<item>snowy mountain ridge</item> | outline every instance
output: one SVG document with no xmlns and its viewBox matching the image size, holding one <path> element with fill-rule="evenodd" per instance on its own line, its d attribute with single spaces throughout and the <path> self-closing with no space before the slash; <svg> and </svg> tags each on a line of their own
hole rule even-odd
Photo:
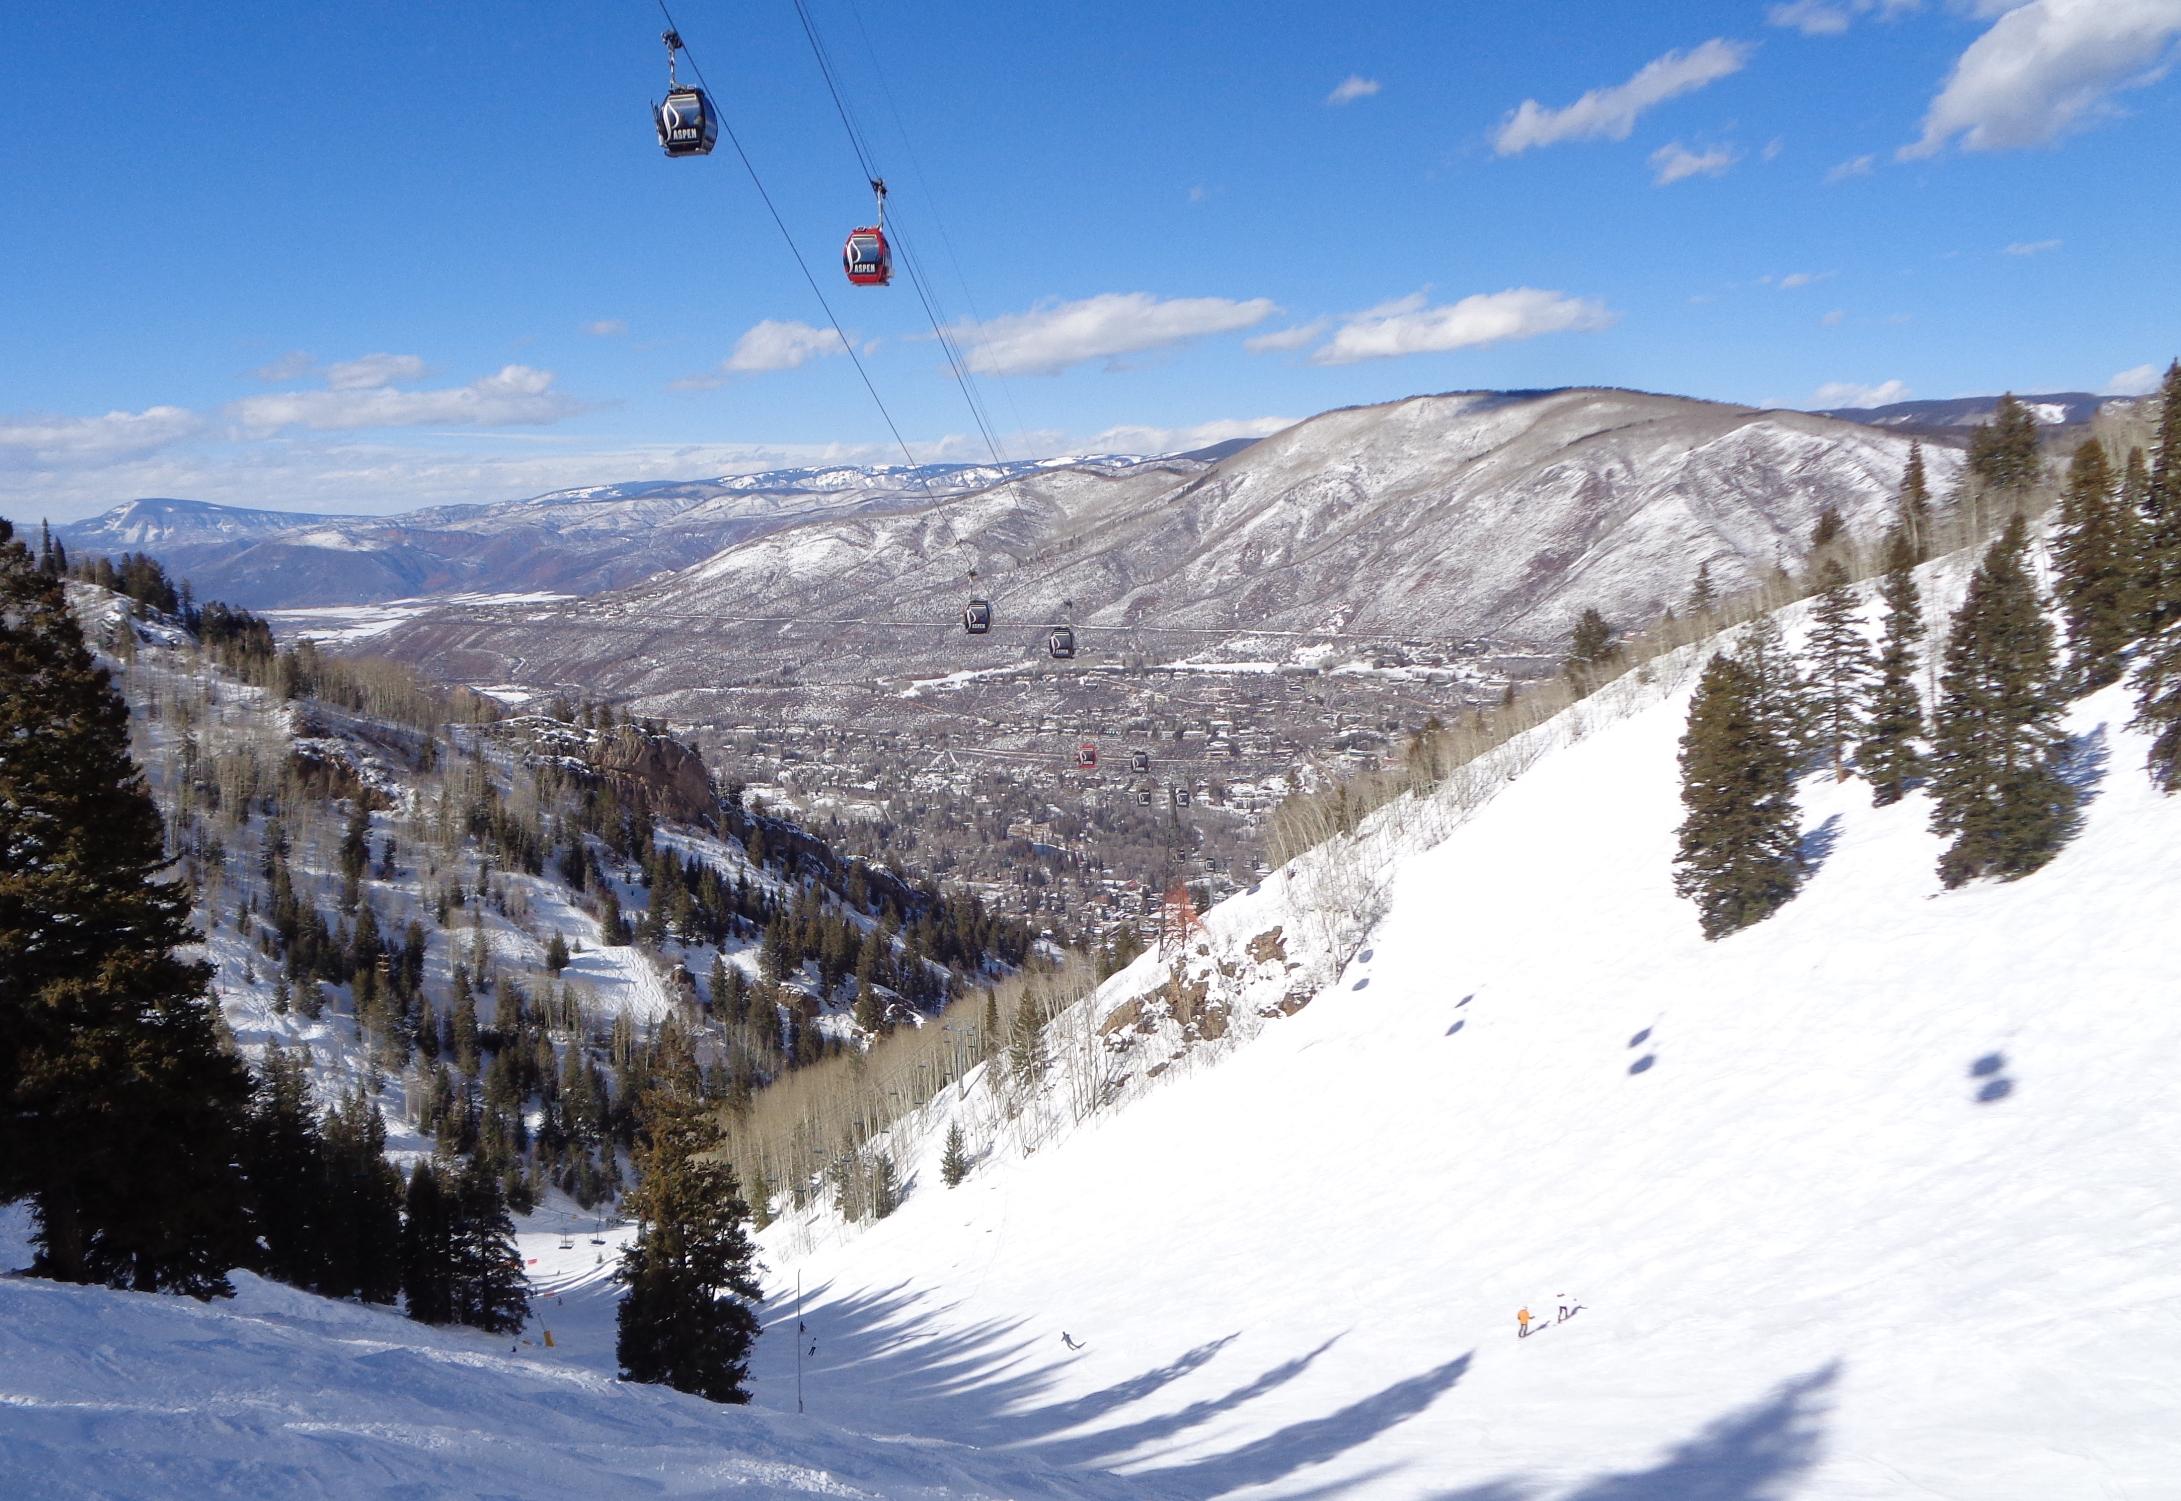
<svg viewBox="0 0 2181 1501">
<path fill-rule="evenodd" d="M 1537 393 L 1453 393 L 1330 412 L 1269 436 L 1201 473 L 1058 471 L 913 511 L 808 521 L 739 543 L 677 572 L 632 588 L 537 608 L 450 611 L 413 618 L 380 638 L 385 649 L 454 681 L 598 682 L 696 719 L 710 708 L 692 684 L 779 674 L 802 683 L 853 683 L 1040 662 L 1045 627 L 1064 618 L 1082 631 L 1077 661 L 1296 660 L 1327 631 L 1446 644 L 1486 637 L 1551 651 L 1585 606 L 1630 626 L 1683 599 L 1698 565 L 1708 564 L 1715 588 L 1730 593 L 1803 556 L 1816 518 L 1831 506 L 1855 536 L 1882 532 L 1907 458 L 1909 438 L 1802 413 L 1757 410 L 1629 391 L 1577 389 Z M 972 573 L 995 609 L 992 634 L 968 642 L 957 625 Z M 1936 447 L 1927 456 L 1935 492 L 1945 495 L 1962 467 L 1959 452 Z"/>
</svg>

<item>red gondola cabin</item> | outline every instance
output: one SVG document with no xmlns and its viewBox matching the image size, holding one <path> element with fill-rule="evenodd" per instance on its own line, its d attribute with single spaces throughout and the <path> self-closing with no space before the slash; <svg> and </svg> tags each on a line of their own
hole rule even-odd
<svg viewBox="0 0 2181 1501">
<path fill-rule="evenodd" d="M 844 247 L 844 266 L 848 280 L 857 286 L 883 286 L 889 284 L 891 272 L 891 252 L 882 227 L 878 226 L 857 227 L 849 234 Z"/>
<path fill-rule="evenodd" d="M 1089 771 L 1095 770 L 1098 763 L 1097 750 L 1095 744 L 1088 742 L 1079 744 L 1076 762 L 1078 769 Z"/>
</svg>

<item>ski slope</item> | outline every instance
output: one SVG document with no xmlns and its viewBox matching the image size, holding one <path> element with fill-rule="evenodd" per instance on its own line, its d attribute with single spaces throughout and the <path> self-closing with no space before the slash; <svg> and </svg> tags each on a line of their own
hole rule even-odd
<svg viewBox="0 0 2181 1501">
<path fill-rule="evenodd" d="M 538 1302 L 526 1345 L 420 1326 L 239 1277 L 240 1298 L 213 1306 L 0 1278 L 0 1496 L 324 1495 L 1421 1498 L 1425 1501 L 2016 1501 L 2181 1497 L 2180 955 L 2171 941 L 2181 803 L 2150 792 L 2126 693 L 2109 689 L 2071 711 L 2083 827 L 2054 864 L 2022 882 L 1942 892 L 1923 798 L 1875 810 L 1862 783 L 1803 782 L 1813 873 L 1798 899 L 1761 926 L 1708 945 L 1670 884 L 1679 738 L 1699 652 L 1682 653 L 1534 733 L 1542 751 L 1459 822 L 1381 816 L 1385 913 L 1357 945 L 1315 926 L 1309 872 L 1283 873 L 1212 912 L 1201 963 L 1215 968 L 1279 925 L 1290 961 L 1234 968 L 1253 1006 L 1305 984 L 1316 996 L 1294 1016 L 1243 1026 L 1177 1065 L 1168 1024 L 1140 1036 L 1122 1106 L 1088 1116 L 1006 1110 L 979 1075 L 896 1137 L 911 1172 L 904 1206 L 872 1227 L 791 1216 L 764 1235 L 772 1300 L 753 1366 L 757 1407 L 735 1411 L 613 1382 L 611 1258 L 627 1232 L 548 1208 L 520 1236 Z M 941 1187 L 935 1158 L 950 1115 L 968 1124 L 980 1163 L 959 1189 Z M 1155 976 L 1151 957 L 1109 982 L 1091 1017 L 1108 1018 Z M 21 1214 L 0 1220 L 0 1264 L 20 1265 Z M 1961 580 L 1928 578 L 1937 611 Z"/>
<path fill-rule="evenodd" d="M 1691 653 L 1629 718 L 1589 724 L 1433 847 L 1395 861 L 1386 915 L 1330 989 L 1220 1062 L 1024 1154 L 1003 1135 L 961 1188 L 940 1187 L 937 1126 L 923 1134 L 905 1206 L 866 1231 L 774 1230 L 778 1279 L 800 1277 L 821 1361 L 803 1374 L 811 1412 L 1121 1472 L 1145 1495 L 1687 1501 L 1926 1497 L 1980 1501 L 2181 1497 L 2181 1014 L 2181 953 L 2173 945 L 2181 803 L 2149 790 L 2127 695 L 2112 689 L 2074 707 L 2084 827 L 2053 865 L 2021 883 L 1940 890 L 1925 798 L 1874 810 L 1862 782 L 1805 781 L 1802 806 L 1816 869 L 1799 898 L 1763 925 L 1709 945 L 1669 884 Z M 760 1400 L 781 1402 L 794 1349 L 775 1339 L 759 1351 Z M 1520 1307 L 1544 1322 L 1518 1340 Z"/>
</svg>

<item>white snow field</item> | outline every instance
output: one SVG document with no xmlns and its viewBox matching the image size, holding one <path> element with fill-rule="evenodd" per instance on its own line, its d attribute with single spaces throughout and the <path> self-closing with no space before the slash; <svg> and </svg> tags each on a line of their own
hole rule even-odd
<svg viewBox="0 0 2181 1501">
<path fill-rule="evenodd" d="M 540 1216 L 523 1238 L 540 1302 L 521 1347 L 243 1281 L 237 1301 L 214 1306 L 0 1279 L 0 1497 L 379 1496 L 1364 1497 L 1451 1501 L 2068 1501 L 2181 1497 L 2181 959 L 2174 937 L 2181 800 L 2152 793 L 2120 689 L 2074 706 L 2083 827 L 2050 867 L 2020 882 L 1940 890 L 1925 798 L 1874 810 L 1862 782 L 1802 784 L 1813 873 L 1798 899 L 1758 927 L 1708 945 L 1669 880 L 1691 650 L 1535 732 L 1547 750 L 1436 843 L 1390 814 L 1385 914 L 1306 1007 L 1129 1088 L 1130 1101 L 1074 1123 L 1062 1084 L 1011 1124 L 980 1074 L 896 1138 L 910 1173 L 903 1207 L 871 1227 L 793 1216 L 764 1235 L 774 1296 L 754 1363 L 755 1411 L 612 1383 L 611 1248 Z M 1204 944 L 1264 1000 L 1306 980 L 1324 943 L 1307 870 L 1216 908 Z M 965 1184 L 944 1189 L 935 1163 L 946 1120 L 958 1113 L 980 1158 Z M 1300 971 L 1234 959 L 1276 924 Z M 1094 1021 L 1152 982 L 1149 956 L 1099 994 Z M 1136 1043 L 1132 1079 L 1172 1061 L 1164 1023 Z"/>
<path fill-rule="evenodd" d="M 1924 797 L 1874 810 L 1862 782 L 1806 781 L 1803 813 L 1818 866 L 1800 897 L 1764 924 L 1710 945 L 1669 885 L 1686 689 L 1660 686 L 1652 706 L 1551 753 L 1435 848 L 1397 863 L 1387 915 L 1331 989 L 1220 1062 L 1023 1156 L 1009 1140 L 957 1190 L 939 1185 L 936 1128 L 924 1134 L 905 1206 L 864 1233 L 803 1232 L 817 1248 L 775 1269 L 802 1278 L 817 1362 L 803 1374 L 812 1413 L 1120 1471 L 1149 1495 L 1432 1498 L 1436 1501 L 1770 1501 L 1774 1498 L 2164 1498 L 2181 1496 L 2181 956 L 2175 942 L 2181 802 L 2150 791 L 2126 693 L 2112 689 L 2075 706 L 2084 828 L 2052 865 L 2022 882 L 1941 891 Z M 760 1350 L 761 1400 L 781 1402 L 795 1349 L 775 1338 Z M 1516 1337 L 1525 1305 L 1544 1327 Z"/>
</svg>

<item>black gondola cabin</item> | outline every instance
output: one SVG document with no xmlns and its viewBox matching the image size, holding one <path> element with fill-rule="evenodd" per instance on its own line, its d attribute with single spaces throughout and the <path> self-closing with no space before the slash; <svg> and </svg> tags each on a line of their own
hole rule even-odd
<svg viewBox="0 0 2181 1501">
<path fill-rule="evenodd" d="M 659 142 L 669 157 L 684 157 L 708 154 L 716 143 L 719 131 L 719 118 L 708 97 L 702 90 L 690 86 L 671 89 L 663 101 L 655 107 L 655 125 Z"/>
<path fill-rule="evenodd" d="M 1072 659 L 1076 653 L 1075 640 L 1072 629 L 1067 626 L 1058 626 L 1051 630 L 1048 641 L 1049 652 L 1051 657 L 1058 660 Z"/>
<path fill-rule="evenodd" d="M 987 599 L 971 599 L 964 609 L 963 620 L 965 631 L 970 634 L 979 635 L 989 633 L 992 622 L 992 605 Z"/>
</svg>

